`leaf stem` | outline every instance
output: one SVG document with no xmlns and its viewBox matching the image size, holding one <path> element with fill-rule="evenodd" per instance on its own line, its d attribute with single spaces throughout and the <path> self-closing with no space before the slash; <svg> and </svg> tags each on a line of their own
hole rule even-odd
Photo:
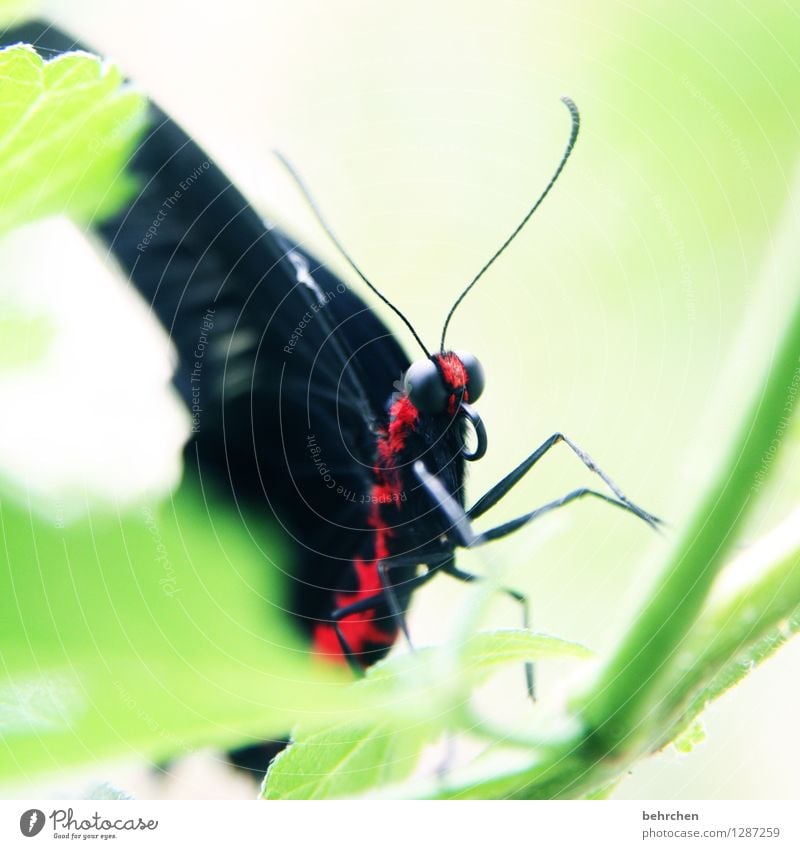
<svg viewBox="0 0 800 849">
<path fill-rule="evenodd" d="M 785 314 L 789 316 L 778 338 L 774 356 L 743 417 L 727 453 L 727 458 L 707 489 L 677 545 L 656 588 L 579 710 L 588 730 L 586 743 L 595 757 L 619 754 L 641 742 L 650 729 L 647 714 L 676 658 L 677 650 L 697 619 L 713 584 L 770 470 L 800 393 L 800 286 L 795 284 L 791 303 Z M 790 203 L 783 221 L 793 217 Z M 796 267 L 787 272 L 797 279 Z"/>
</svg>

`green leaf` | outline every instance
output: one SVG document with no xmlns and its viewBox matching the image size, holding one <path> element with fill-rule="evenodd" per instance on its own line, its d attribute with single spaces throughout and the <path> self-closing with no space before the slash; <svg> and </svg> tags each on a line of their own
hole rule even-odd
<svg viewBox="0 0 800 849">
<path fill-rule="evenodd" d="M 695 748 L 705 742 L 707 736 L 704 724 L 698 720 L 694 720 L 680 735 L 675 738 L 672 744 L 677 752 L 684 754 L 688 754 Z"/>
<path fill-rule="evenodd" d="M 683 731 L 709 703 L 722 695 L 795 635 L 800 627 L 800 508 L 762 540 L 745 551 L 721 576 L 729 583 L 735 582 L 735 589 L 721 589 L 713 603 L 709 605 L 685 640 L 658 701 L 658 719 L 663 729 L 658 748 Z"/>
<path fill-rule="evenodd" d="M 0 232 L 42 216 L 63 213 L 83 221 L 112 212 L 128 195 L 134 186 L 123 168 L 143 125 L 146 103 L 143 97 L 124 82 L 118 69 L 89 54 L 75 51 L 45 62 L 31 46 L 16 46 L 0 51 L 0 202 Z"/>
<path fill-rule="evenodd" d="M 578 643 L 524 629 L 509 629 L 480 632 L 468 640 L 465 653 L 465 665 L 469 674 L 482 673 L 491 670 L 500 665 L 530 661 L 557 660 L 568 659 L 587 660 L 594 657 L 594 653 L 586 647 Z"/>
<path fill-rule="evenodd" d="M 461 673 L 470 684 L 481 683 L 491 671 L 499 666 L 530 661 L 573 659 L 585 660 L 594 657 L 593 652 L 581 644 L 526 629 L 505 628 L 479 632 L 468 638 L 462 648 L 463 666 Z M 420 677 L 426 674 L 435 672 L 447 652 L 444 646 L 418 648 L 414 651 L 395 655 L 373 666 L 367 673 L 367 681 L 374 682 Z"/>
<path fill-rule="evenodd" d="M 399 656 L 378 664 L 369 670 L 365 679 L 354 684 L 352 690 L 363 709 L 350 721 L 328 717 L 317 723 L 300 724 L 294 731 L 292 745 L 271 764 L 265 780 L 263 795 L 264 799 L 332 798 L 359 795 L 382 784 L 399 782 L 412 772 L 425 745 L 442 733 L 447 715 L 447 697 L 431 678 L 436 653 L 433 649 Z"/>
<path fill-rule="evenodd" d="M 330 728 L 303 736 L 301 742 L 294 743 L 275 760 L 269 770 L 263 794 L 263 799 L 314 799 L 358 796 L 375 787 L 400 781 L 408 776 L 417 764 L 420 752 L 429 737 L 425 728 L 398 728 L 395 723 L 378 721 Z"/>
<path fill-rule="evenodd" d="M 588 793 L 584 798 L 587 800 L 603 800 L 611 798 L 619 783 L 620 782 L 615 780 Z"/>
<path fill-rule="evenodd" d="M 446 681 L 440 689 L 437 673 L 447 655 L 446 647 L 429 647 L 391 657 L 370 669 L 365 680 L 354 685 L 371 718 L 337 724 L 315 730 L 296 729 L 293 744 L 272 763 L 267 776 L 263 794 L 266 799 L 330 798 L 360 795 L 377 787 L 402 781 L 412 773 L 424 748 L 445 733 L 462 730 L 475 731 L 473 723 L 463 730 L 458 723 L 461 713 L 451 709 L 447 698 L 451 690 Z M 588 649 L 575 643 L 521 629 L 505 629 L 476 634 L 470 638 L 464 650 L 463 675 L 474 687 L 499 666 L 531 660 L 585 659 L 592 656 Z"/>
<path fill-rule="evenodd" d="M 242 518 L 219 504 L 203 502 L 188 486 L 167 504 L 141 507 L 134 515 L 92 515 L 68 527 L 54 527 L 9 500 L 0 503 L 0 726 L 0 780 L 41 770 L 56 771 L 98 759 L 135 753 L 154 759 L 166 758 L 205 745 L 229 746 L 283 734 L 306 712 L 331 715 L 348 700 L 337 670 L 311 663 L 298 637 L 290 631 L 281 601 L 284 569 L 289 567 L 278 540 L 253 531 L 264 523 L 243 524 Z"/>
</svg>

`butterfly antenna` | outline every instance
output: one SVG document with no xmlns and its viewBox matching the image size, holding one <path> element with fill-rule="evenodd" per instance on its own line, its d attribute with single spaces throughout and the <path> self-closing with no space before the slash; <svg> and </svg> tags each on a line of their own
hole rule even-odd
<svg viewBox="0 0 800 849">
<path fill-rule="evenodd" d="M 402 320 L 424 352 L 426 357 L 430 357 L 430 353 L 411 323 L 401 311 L 393 304 L 374 286 L 357 265 L 331 228 L 321 211 L 309 189 L 292 164 L 281 152 L 275 151 L 277 157 L 295 183 L 311 209 L 320 225 L 342 256 L 355 272 L 375 295 L 382 301 Z"/>
<path fill-rule="evenodd" d="M 571 132 L 563 155 L 558 166 L 546 187 L 539 197 L 516 228 L 489 260 L 484 265 L 459 296 L 448 313 L 443 328 L 440 346 L 441 351 L 445 351 L 445 338 L 449 324 L 456 310 L 469 292 L 511 243 L 523 228 L 547 196 L 559 177 L 568 160 L 577 140 L 580 124 L 580 115 L 576 104 L 568 97 L 560 98 L 571 114 Z"/>
</svg>

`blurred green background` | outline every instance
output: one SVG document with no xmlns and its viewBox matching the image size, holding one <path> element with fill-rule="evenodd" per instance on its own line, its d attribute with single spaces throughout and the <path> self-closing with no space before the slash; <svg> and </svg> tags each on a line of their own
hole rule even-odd
<svg viewBox="0 0 800 849">
<path fill-rule="evenodd" d="M 583 126 L 577 149 L 554 193 L 506 255 L 465 302 L 450 330 L 449 344 L 475 352 L 487 370 L 487 389 L 479 405 L 491 439 L 489 455 L 471 470 L 470 492 L 475 498 L 555 430 L 562 430 L 592 454 L 632 498 L 676 527 L 730 429 L 747 385 L 748 366 L 769 354 L 769 328 L 762 326 L 751 357 L 730 361 L 781 211 L 789 196 L 800 148 L 800 18 L 788 2 L 557 2 L 292 2 L 230 0 L 212 10 L 188 2 L 44 3 L 44 11 L 123 67 L 201 142 L 263 211 L 348 275 L 270 152 L 278 147 L 294 160 L 342 239 L 365 270 L 433 345 L 453 297 L 501 243 L 550 177 L 568 135 L 568 116 L 557 98 L 568 93 L 581 108 Z M 106 421 L 83 454 L 62 447 L 59 474 L 25 463 L 25 411 L 18 407 L 17 448 L 1 458 L 7 475 L 69 504 L 72 484 L 82 498 L 126 503 L 174 484 L 183 419 L 165 385 L 167 354 L 145 315 L 114 282 L 84 279 L 70 280 L 69 309 L 64 309 L 64 280 L 52 280 L 29 299 L 85 366 L 77 384 L 96 388 L 99 375 L 133 375 L 130 351 L 108 337 L 135 339 L 149 362 L 134 369 L 152 394 L 123 414 L 129 429 L 119 435 L 104 391 L 85 391 L 77 420 Z M 509 582 L 531 594 L 536 627 L 607 652 L 651 585 L 664 543 L 619 511 L 582 503 L 492 548 L 485 557 L 510 565 Z M 665 753 L 640 766 L 615 794 L 619 798 L 792 798 L 798 795 L 800 646 L 787 648 L 705 714 L 709 740 L 687 757 Z M 586 470 L 564 449 L 496 509 L 498 522 L 586 482 Z M 421 642 L 443 636 L 460 588 L 441 579 L 417 596 L 411 626 Z M 748 534 L 753 540 L 786 515 L 797 500 L 796 454 L 790 450 Z M 31 272 L 26 250 L 12 246 L 17 264 L 6 264 L 4 291 Z M 66 408 L 77 376 L 67 368 L 56 382 Z M 516 625 L 514 608 L 498 602 L 493 622 Z M 86 456 L 103 457 L 89 477 Z M 108 468 L 132 470 L 110 478 Z"/>
</svg>

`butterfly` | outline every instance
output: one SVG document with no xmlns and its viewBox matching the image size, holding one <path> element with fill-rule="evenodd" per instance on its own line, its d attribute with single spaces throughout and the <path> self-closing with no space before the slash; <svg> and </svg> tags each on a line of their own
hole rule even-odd
<svg viewBox="0 0 800 849">
<path fill-rule="evenodd" d="M 576 104 L 564 97 L 571 121 L 568 143 L 552 178 L 519 224 L 458 296 L 444 321 L 438 346 L 429 350 L 407 317 L 369 280 L 342 245 L 292 166 L 283 160 L 318 219 L 355 274 L 357 285 L 372 291 L 404 323 L 420 353 L 413 359 L 352 284 L 341 280 L 292 239 L 263 220 L 244 195 L 191 137 L 151 102 L 146 127 L 127 167 L 139 190 L 118 213 L 95 225 L 95 230 L 172 339 L 179 356 L 173 380 L 191 413 L 191 438 L 185 449 L 186 469 L 235 504 L 244 506 L 281 528 L 290 545 L 288 613 L 307 636 L 314 652 L 361 670 L 384 656 L 402 631 L 410 641 L 405 617 L 413 592 L 440 573 L 464 582 L 477 579 L 457 566 L 457 552 L 507 536 L 546 513 L 585 497 L 600 499 L 655 526 L 659 520 L 632 502 L 580 447 L 562 433 L 556 432 L 469 507 L 464 494 L 467 465 L 485 455 L 489 438 L 476 406 L 487 380 L 479 360 L 464 349 L 447 347 L 448 325 L 464 299 L 515 238 L 553 187 L 575 146 L 580 122 Z M 478 532 L 474 526 L 558 443 L 567 445 L 608 490 L 579 487 L 510 521 Z M 49 56 L 81 47 L 68 34 L 36 21 L 5 34 L 4 40 L 29 42 Z M 527 598 L 510 588 L 507 593 L 521 605 L 524 625 L 529 625 Z M 526 665 L 527 690 L 533 695 L 533 668 Z"/>
</svg>

